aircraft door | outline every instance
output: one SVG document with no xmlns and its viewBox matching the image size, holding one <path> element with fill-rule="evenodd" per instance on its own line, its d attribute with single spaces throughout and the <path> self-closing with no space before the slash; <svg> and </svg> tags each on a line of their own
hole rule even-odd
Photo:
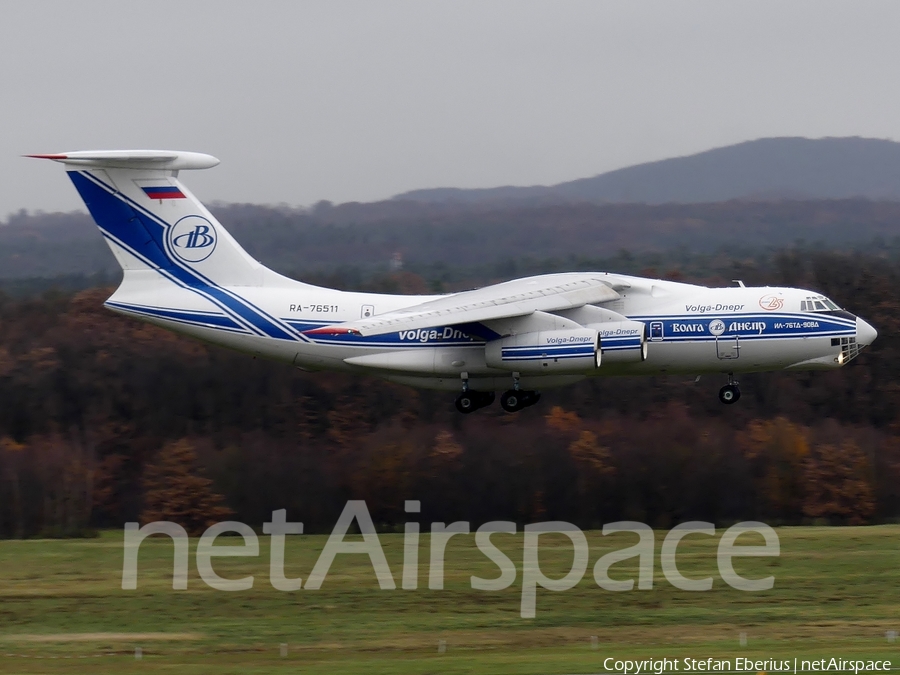
<svg viewBox="0 0 900 675">
<path fill-rule="evenodd" d="M 716 347 L 717 357 L 721 360 L 729 360 L 739 358 L 740 352 L 740 347 L 739 336 L 723 336 L 716 336 Z"/>
<path fill-rule="evenodd" d="M 375 309 L 373 305 L 367 305 L 361 305 L 361 309 L 360 318 L 364 319 L 375 315 Z"/>
<path fill-rule="evenodd" d="M 715 337 L 716 354 L 718 359 L 723 360 L 731 360 L 739 358 L 740 354 L 740 343 L 738 335 L 726 335 L 727 330 L 725 321 L 721 319 L 714 319 L 709 324 L 708 329 Z"/>
</svg>

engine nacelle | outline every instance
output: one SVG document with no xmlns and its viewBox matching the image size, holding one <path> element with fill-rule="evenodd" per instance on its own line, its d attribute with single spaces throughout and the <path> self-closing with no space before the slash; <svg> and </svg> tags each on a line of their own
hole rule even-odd
<svg viewBox="0 0 900 675">
<path fill-rule="evenodd" d="M 599 367 L 601 358 L 600 343 L 597 330 L 589 328 L 571 328 L 573 329 L 553 330 L 518 334 L 490 342 L 485 346 L 485 359 L 488 366 L 509 371 L 533 374 L 540 373 L 582 373 Z"/>
<path fill-rule="evenodd" d="M 594 324 L 590 327 L 597 329 L 600 339 L 603 364 L 639 362 L 647 359 L 646 323 L 629 320 L 609 321 L 598 324 Z"/>
</svg>

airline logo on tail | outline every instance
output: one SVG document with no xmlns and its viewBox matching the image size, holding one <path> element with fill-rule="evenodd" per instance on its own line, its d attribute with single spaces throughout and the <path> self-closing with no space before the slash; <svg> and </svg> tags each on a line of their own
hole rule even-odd
<svg viewBox="0 0 900 675">
<path fill-rule="evenodd" d="M 201 262 L 209 257 L 215 249 L 216 243 L 216 231 L 211 222 L 201 216 L 191 215 L 178 220 L 168 231 L 167 236 L 170 247 L 174 254 L 183 261 L 193 263 Z"/>
</svg>

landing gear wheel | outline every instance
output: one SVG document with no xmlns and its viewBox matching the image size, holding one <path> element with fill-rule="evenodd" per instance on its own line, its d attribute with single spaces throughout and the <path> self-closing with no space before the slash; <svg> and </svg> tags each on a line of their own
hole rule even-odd
<svg viewBox="0 0 900 675">
<path fill-rule="evenodd" d="M 512 413 L 518 411 L 521 407 L 521 401 L 520 392 L 515 390 L 508 390 L 501 395 L 500 404 L 504 411 Z"/>
<path fill-rule="evenodd" d="M 455 401 L 455 406 L 460 413 L 467 414 L 471 413 L 478 409 L 474 392 L 464 392 L 457 397 Z"/>
<path fill-rule="evenodd" d="M 526 398 L 523 407 L 528 407 L 534 405 L 539 401 L 541 397 L 541 393 L 536 391 L 528 391 L 524 393 Z"/>
<path fill-rule="evenodd" d="M 733 384 L 723 386 L 720 390 L 719 395 L 720 401 L 724 404 L 734 404 L 739 400 L 741 395 L 740 390 L 737 385 Z"/>
<path fill-rule="evenodd" d="M 508 390 L 501 395 L 501 407 L 506 411 L 512 413 L 535 404 L 540 400 L 540 393 L 534 391 L 512 390 Z"/>
<path fill-rule="evenodd" d="M 460 394 L 455 401 L 455 405 L 458 411 L 464 414 L 468 414 L 484 407 L 491 405 L 494 401 L 496 397 L 494 392 L 483 392 L 467 391 Z"/>
</svg>

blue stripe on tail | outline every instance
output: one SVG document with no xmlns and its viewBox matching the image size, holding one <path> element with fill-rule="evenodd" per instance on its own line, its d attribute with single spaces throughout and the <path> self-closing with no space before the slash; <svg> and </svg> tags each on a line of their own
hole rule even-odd
<svg viewBox="0 0 900 675">
<path fill-rule="evenodd" d="M 228 290 L 216 285 L 199 273 L 179 264 L 166 254 L 164 245 L 166 227 L 171 227 L 141 212 L 126 202 L 127 198 L 113 193 L 82 172 L 70 171 L 69 176 L 103 234 L 135 255 L 178 285 L 199 293 L 223 309 L 239 322 L 260 335 L 287 340 L 302 340 L 293 329 L 274 320 L 263 311 Z"/>
<path fill-rule="evenodd" d="M 172 262 L 165 254 L 162 247 L 162 228 L 157 224 L 142 217 L 125 202 L 115 197 L 79 172 L 69 171 L 69 176 L 98 226 L 107 233 L 125 244 L 153 267 L 160 269 L 171 268 Z"/>
</svg>

